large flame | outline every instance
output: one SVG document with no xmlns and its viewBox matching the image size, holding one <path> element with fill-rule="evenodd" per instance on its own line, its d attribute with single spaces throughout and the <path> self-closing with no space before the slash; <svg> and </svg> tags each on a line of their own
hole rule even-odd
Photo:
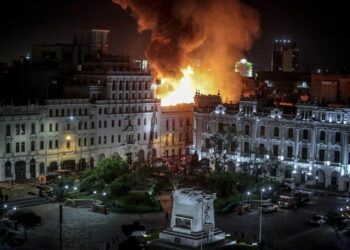
<svg viewBox="0 0 350 250">
<path fill-rule="evenodd" d="M 183 75 L 181 79 L 165 78 L 161 79 L 161 84 L 170 84 L 176 88 L 174 90 L 167 93 L 161 93 L 157 96 L 162 99 L 161 100 L 161 104 L 162 106 L 166 106 L 175 105 L 181 103 L 193 103 L 193 98 L 195 94 L 196 88 L 195 89 L 194 73 L 193 69 L 191 66 L 187 66 L 187 67 L 181 70 L 181 71 Z"/>
</svg>

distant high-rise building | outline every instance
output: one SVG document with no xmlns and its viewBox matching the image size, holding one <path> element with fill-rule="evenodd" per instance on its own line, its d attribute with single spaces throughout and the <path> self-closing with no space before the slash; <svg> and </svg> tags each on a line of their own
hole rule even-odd
<svg viewBox="0 0 350 250">
<path fill-rule="evenodd" d="M 243 58 L 235 64 L 235 72 L 239 73 L 241 76 L 246 77 L 252 77 L 253 73 L 253 64 L 247 61 L 247 59 Z"/>
<path fill-rule="evenodd" d="M 298 63 L 298 59 L 299 51 L 296 46 L 296 42 L 290 40 L 284 39 L 282 40 L 275 40 L 274 45 L 272 59 L 272 71 L 282 71 L 289 72 L 298 71 L 299 66 Z"/>
</svg>

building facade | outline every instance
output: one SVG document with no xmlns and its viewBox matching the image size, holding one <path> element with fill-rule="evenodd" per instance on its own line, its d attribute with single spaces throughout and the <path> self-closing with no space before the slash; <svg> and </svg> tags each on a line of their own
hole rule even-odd
<svg viewBox="0 0 350 250">
<path fill-rule="evenodd" d="M 213 157 L 213 152 L 206 142 L 224 126 L 231 125 L 236 131 L 236 138 L 238 147 L 232 151 L 228 150 L 229 159 L 235 162 L 238 170 L 244 165 L 251 164 L 251 168 L 256 163 L 263 165 L 270 161 L 276 161 L 278 169 L 270 169 L 269 175 L 281 178 L 294 178 L 296 182 L 320 186 L 334 190 L 349 191 L 350 175 L 350 129 L 349 125 L 350 113 L 350 108 L 329 108 L 312 105 L 296 105 L 294 113 L 284 114 L 280 108 L 272 108 L 267 112 L 262 108 L 260 103 L 255 100 L 240 100 L 238 111 L 229 109 L 222 105 L 218 106 L 210 112 L 204 112 L 198 108 L 194 115 L 194 146 L 201 157 Z M 258 151 L 265 153 L 259 155 Z"/>
</svg>

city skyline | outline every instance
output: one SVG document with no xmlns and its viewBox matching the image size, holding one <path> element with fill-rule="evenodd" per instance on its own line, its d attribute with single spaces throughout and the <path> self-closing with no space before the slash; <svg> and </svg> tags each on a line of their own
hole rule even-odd
<svg viewBox="0 0 350 250">
<path fill-rule="evenodd" d="M 110 38 L 111 44 L 110 51 L 114 54 L 130 54 L 132 58 L 143 57 L 149 37 L 149 32 L 137 33 L 136 22 L 129 11 L 124 11 L 117 5 L 108 0 L 100 1 L 93 0 L 83 1 L 79 0 L 69 1 L 42 1 L 30 2 L 18 0 L 10 2 L 6 8 L 2 8 L 0 39 L 0 61 L 8 63 L 31 50 L 32 44 L 36 43 L 71 42 L 71 38 L 74 31 L 95 28 L 111 30 Z M 323 3 L 315 4 L 311 1 L 296 2 L 280 1 L 261 1 L 249 0 L 244 2 L 257 10 L 260 16 L 261 28 L 261 37 L 255 41 L 252 48 L 246 55 L 249 61 L 253 62 L 255 70 L 268 70 L 271 66 L 271 62 L 273 43 L 275 39 L 288 39 L 296 41 L 297 46 L 300 50 L 300 70 L 318 69 L 317 68 L 341 71 L 349 68 L 349 61 L 346 56 L 349 51 L 349 38 L 344 33 L 346 22 L 345 8 L 341 7 L 342 3 L 330 6 Z"/>
</svg>

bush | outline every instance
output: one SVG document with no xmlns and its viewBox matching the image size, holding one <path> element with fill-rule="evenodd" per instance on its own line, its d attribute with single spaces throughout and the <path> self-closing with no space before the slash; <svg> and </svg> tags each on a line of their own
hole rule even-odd
<svg viewBox="0 0 350 250">
<path fill-rule="evenodd" d="M 151 199 L 147 193 L 135 192 L 130 192 L 128 195 L 121 197 L 118 198 L 116 208 L 112 209 L 112 211 L 119 212 L 129 212 L 133 213 L 148 212 L 155 212 L 160 210 L 160 208 L 159 204 Z"/>
<path fill-rule="evenodd" d="M 131 190 L 132 176 L 131 174 L 126 174 L 116 179 L 109 185 L 109 189 L 110 193 L 114 196 L 121 196 L 125 195 Z"/>
</svg>

